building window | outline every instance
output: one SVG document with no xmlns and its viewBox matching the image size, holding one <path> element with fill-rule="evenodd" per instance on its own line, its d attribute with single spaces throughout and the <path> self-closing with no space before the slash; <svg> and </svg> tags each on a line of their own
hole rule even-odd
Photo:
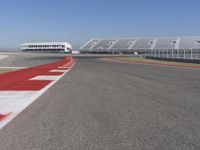
<svg viewBox="0 0 200 150">
<path fill-rule="evenodd" d="M 172 40 L 172 44 L 175 44 L 178 43 L 174 40 L 173 42 Z"/>
<path fill-rule="evenodd" d="M 200 44 L 200 40 L 198 40 L 197 39 L 196 44 Z"/>
<path fill-rule="evenodd" d="M 92 44 L 92 46 L 97 44 L 95 43 L 97 42 L 92 42 L 91 46 Z"/>
<path fill-rule="evenodd" d="M 128 44 L 129 45 L 133 44 L 135 42 L 133 41 L 129 41 Z"/>
<path fill-rule="evenodd" d="M 154 43 L 154 41 L 150 41 L 149 44 L 149 45 L 153 45 Z"/>
</svg>

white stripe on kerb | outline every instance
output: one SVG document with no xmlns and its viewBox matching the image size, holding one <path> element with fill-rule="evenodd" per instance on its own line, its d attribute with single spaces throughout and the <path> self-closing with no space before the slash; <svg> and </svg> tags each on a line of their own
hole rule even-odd
<svg viewBox="0 0 200 150">
<path fill-rule="evenodd" d="M 48 80 L 53 81 L 58 79 L 60 77 L 58 76 L 36 76 L 36 77 L 29 79 L 32 80 Z"/>
<path fill-rule="evenodd" d="M 60 69 L 68 69 L 68 67 L 57 67 Z"/>
<path fill-rule="evenodd" d="M 66 72 L 68 70 L 52 70 L 49 72 Z"/>
</svg>

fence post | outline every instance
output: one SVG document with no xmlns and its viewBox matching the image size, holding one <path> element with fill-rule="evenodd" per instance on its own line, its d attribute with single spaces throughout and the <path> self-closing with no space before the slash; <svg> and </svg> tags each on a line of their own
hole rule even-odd
<svg viewBox="0 0 200 150">
<path fill-rule="evenodd" d="M 178 48 L 177 50 L 177 57 L 179 60 L 180 56 L 180 52 Z"/>
<path fill-rule="evenodd" d="M 191 59 L 193 59 L 193 50 L 191 48 Z"/>
<path fill-rule="evenodd" d="M 184 48 L 184 60 L 186 57 L 186 53 Z"/>
<path fill-rule="evenodd" d="M 168 58 L 168 50 L 167 48 L 166 58 Z"/>
<path fill-rule="evenodd" d="M 161 50 L 159 48 L 159 57 L 161 57 Z"/>
</svg>

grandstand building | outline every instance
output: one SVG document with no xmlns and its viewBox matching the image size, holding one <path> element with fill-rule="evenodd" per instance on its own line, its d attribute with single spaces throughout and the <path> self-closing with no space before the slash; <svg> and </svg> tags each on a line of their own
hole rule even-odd
<svg viewBox="0 0 200 150">
<path fill-rule="evenodd" d="M 34 52 L 51 52 L 60 53 L 58 52 L 63 53 L 71 53 L 72 51 L 72 45 L 67 42 L 35 42 L 33 43 L 25 43 L 20 46 L 20 49 L 25 52 L 29 51 Z"/>
<path fill-rule="evenodd" d="M 172 37 L 150 38 L 140 38 L 118 39 L 93 39 L 84 44 L 80 49 L 81 54 L 82 53 L 108 53 L 117 54 L 121 53 L 130 54 L 136 53 L 134 54 L 145 54 L 146 56 L 157 57 L 175 58 L 192 59 L 200 59 L 200 36 L 198 37 Z"/>
</svg>

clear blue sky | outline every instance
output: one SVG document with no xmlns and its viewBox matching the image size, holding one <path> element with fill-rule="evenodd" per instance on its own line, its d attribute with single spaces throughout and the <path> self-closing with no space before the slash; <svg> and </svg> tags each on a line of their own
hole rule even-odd
<svg viewBox="0 0 200 150">
<path fill-rule="evenodd" d="M 68 41 L 78 46 L 91 38 L 112 37 L 132 37 L 165 36 L 194 35 L 200 35 L 200 0 L 0 0 L 0 47 L 16 47 L 23 42 L 34 41 Z"/>
</svg>

